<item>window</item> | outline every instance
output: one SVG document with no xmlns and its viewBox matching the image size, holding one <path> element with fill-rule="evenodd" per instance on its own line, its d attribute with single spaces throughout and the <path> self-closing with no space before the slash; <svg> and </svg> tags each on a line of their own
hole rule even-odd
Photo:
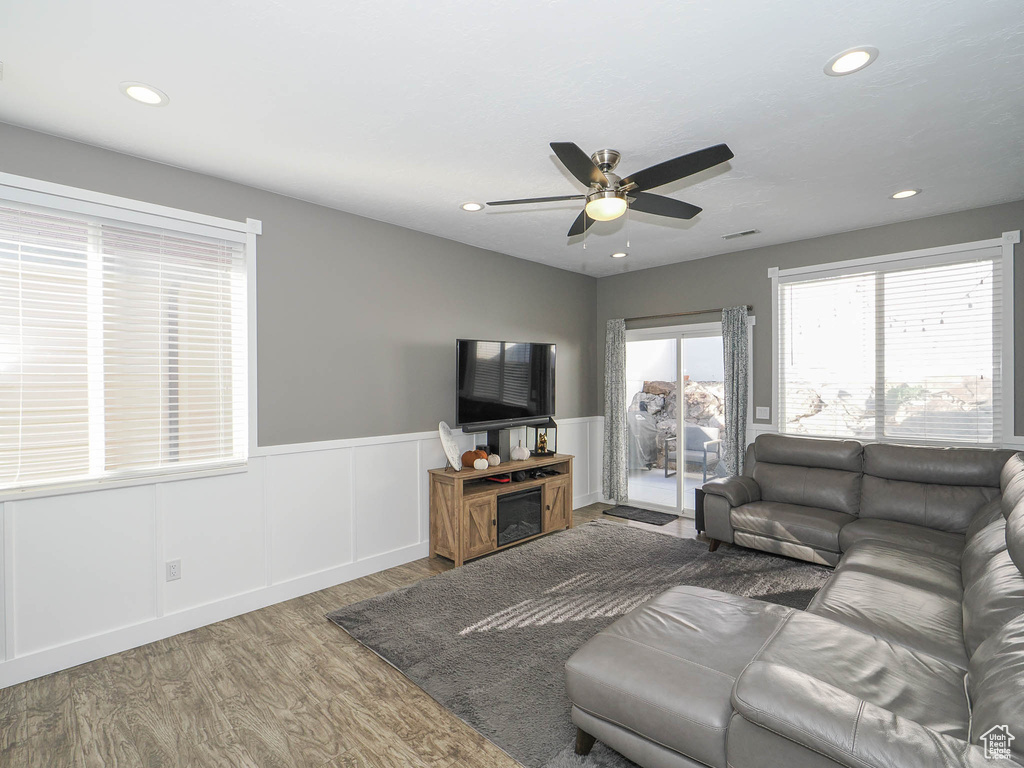
<svg viewBox="0 0 1024 768">
<path fill-rule="evenodd" d="M 785 433 L 899 442 L 979 444 L 999 443 L 1002 439 L 1003 263 L 1003 250 L 998 241 L 891 257 L 780 272 L 778 282 L 778 370 L 780 431 Z"/>
<path fill-rule="evenodd" d="M 208 469 L 244 464 L 248 448 L 246 278 L 246 233 L 186 222 L 92 203 L 85 204 L 0 186 L 0 491 Z M 10 198 L 30 198 L 55 203 L 53 208 Z"/>
</svg>

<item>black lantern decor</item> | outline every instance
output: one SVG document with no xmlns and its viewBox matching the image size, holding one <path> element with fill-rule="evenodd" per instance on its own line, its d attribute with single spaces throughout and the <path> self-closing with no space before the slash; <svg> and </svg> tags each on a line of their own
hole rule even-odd
<svg viewBox="0 0 1024 768">
<path fill-rule="evenodd" d="M 549 418 L 547 422 L 536 425 L 530 425 L 526 427 L 526 445 L 532 455 L 537 457 L 552 456 L 557 452 L 557 425 L 553 418 Z"/>
</svg>

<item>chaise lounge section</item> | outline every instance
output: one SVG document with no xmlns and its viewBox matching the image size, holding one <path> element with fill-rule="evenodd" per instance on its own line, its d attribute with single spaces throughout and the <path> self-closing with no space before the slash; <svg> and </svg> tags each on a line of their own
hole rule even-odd
<svg viewBox="0 0 1024 768">
<path fill-rule="evenodd" d="M 887 511 L 889 517 L 864 516 L 864 496 L 845 511 L 793 501 L 852 500 L 847 478 L 836 476 L 828 489 L 799 489 L 791 472 L 788 501 L 769 502 L 822 509 L 851 516 L 838 529 L 836 538 L 795 540 L 790 516 L 777 529 L 760 529 L 766 540 L 801 546 L 800 552 L 832 552 L 839 565 L 805 612 L 696 587 L 678 587 L 660 595 L 602 631 L 572 656 L 566 666 L 567 688 L 582 750 L 594 736 L 645 768 L 921 768 L 965 766 L 1024 767 L 1024 453 L 895 447 L 870 455 L 861 474 L 851 468 L 859 447 L 826 442 L 826 458 L 812 459 L 807 445 L 774 446 L 759 455 L 803 461 L 792 466 L 871 477 L 863 494 L 886 493 L 866 508 Z M 1006 727 L 1013 736 L 1009 759 L 993 762 L 985 757 L 984 740 Z M 1005 455 L 995 488 L 986 472 Z"/>
</svg>

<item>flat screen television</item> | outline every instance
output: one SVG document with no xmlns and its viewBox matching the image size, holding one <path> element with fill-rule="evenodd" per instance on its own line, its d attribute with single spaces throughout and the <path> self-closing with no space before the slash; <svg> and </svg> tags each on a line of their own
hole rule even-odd
<svg viewBox="0 0 1024 768">
<path fill-rule="evenodd" d="M 555 414 L 555 344 L 458 339 L 457 344 L 457 392 L 456 423 L 465 429 L 488 430 L 543 422 Z"/>
</svg>

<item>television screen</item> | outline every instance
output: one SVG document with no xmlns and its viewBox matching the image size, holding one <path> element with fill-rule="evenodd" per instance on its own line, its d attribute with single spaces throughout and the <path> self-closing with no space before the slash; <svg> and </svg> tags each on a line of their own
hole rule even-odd
<svg viewBox="0 0 1024 768">
<path fill-rule="evenodd" d="M 497 422 L 508 422 L 507 427 L 553 416 L 555 411 L 555 344 L 473 340 L 461 340 L 457 340 L 457 406 L 456 421 L 459 426 L 491 424 Z"/>
</svg>

